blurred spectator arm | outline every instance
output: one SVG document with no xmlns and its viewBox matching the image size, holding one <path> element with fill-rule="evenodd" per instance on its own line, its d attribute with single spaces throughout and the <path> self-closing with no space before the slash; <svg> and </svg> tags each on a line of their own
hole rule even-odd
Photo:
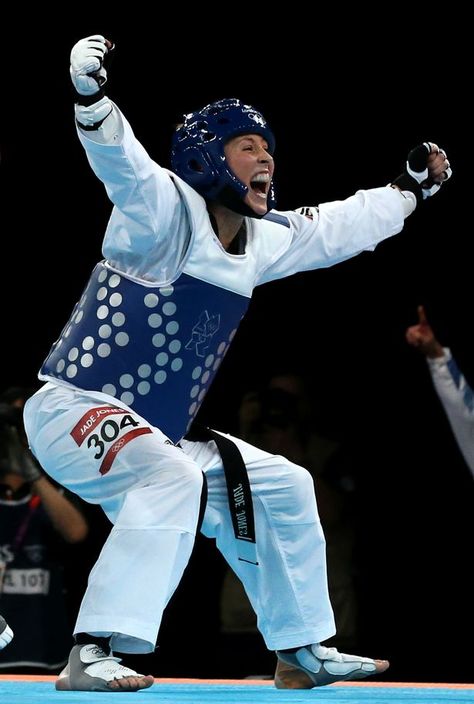
<svg viewBox="0 0 474 704">
<path fill-rule="evenodd" d="M 54 485 L 46 476 L 42 475 L 32 483 L 33 491 L 41 498 L 43 506 L 49 517 L 54 527 L 65 541 L 69 543 L 78 543 L 85 539 L 88 533 L 88 525 L 84 517 L 78 508 L 59 490 Z"/>
<path fill-rule="evenodd" d="M 426 358 L 434 386 L 445 411 L 461 452 L 473 476 L 474 476 L 474 394 L 451 354 L 449 348 L 443 347 L 436 337 L 426 317 L 424 306 L 418 306 L 418 323 L 406 329 L 406 338 L 408 343 L 422 352 Z"/>
</svg>

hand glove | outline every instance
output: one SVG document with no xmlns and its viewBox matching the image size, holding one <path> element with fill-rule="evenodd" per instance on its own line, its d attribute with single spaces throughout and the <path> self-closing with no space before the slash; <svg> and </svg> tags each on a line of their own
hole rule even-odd
<svg viewBox="0 0 474 704">
<path fill-rule="evenodd" d="M 7 460 L 4 464 L 4 471 L 21 476 L 24 480 L 30 483 L 34 482 L 42 476 L 42 471 L 39 465 L 27 447 L 23 443 L 16 427 L 10 426 L 5 426 L 3 434 L 7 442 Z"/>
<path fill-rule="evenodd" d="M 104 67 L 104 59 L 107 54 L 114 46 L 101 35 L 92 35 L 77 42 L 72 49 L 70 59 L 71 63 L 70 68 L 71 79 L 78 94 L 82 96 L 93 96 L 98 93 L 101 94 L 97 96 L 99 100 L 103 94 L 101 90 L 107 80 L 107 73 Z"/>
<path fill-rule="evenodd" d="M 435 147 L 436 153 L 441 153 L 446 156 L 444 150 L 440 149 L 428 142 L 424 142 L 410 151 L 408 155 L 405 167 L 405 171 L 392 182 L 393 185 L 397 186 L 402 190 L 407 190 L 413 192 L 419 202 L 435 194 L 441 188 L 442 182 L 435 182 L 429 173 L 428 164 L 428 158 Z M 444 172 L 444 178 L 443 182 L 450 178 L 453 173 L 447 161 L 447 167 Z"/>
</svg>

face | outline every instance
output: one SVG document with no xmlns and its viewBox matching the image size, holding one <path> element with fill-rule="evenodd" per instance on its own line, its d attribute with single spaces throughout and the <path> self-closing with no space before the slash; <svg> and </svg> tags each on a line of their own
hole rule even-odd
<svg viewBox="0 0 474 704">
<path fill-rule="evenodd" d="M 272 156 L 267 152 L 268 144 L 262 136 L 250 134 L 237 136 L 227 142 L 224 151 L 228 166 L 235 176 L 248 187 L 248 191 L 244 201 L 254 212 L 263 216 L 268 210 L 267 199 L 274 170 L 274 162 Z"/>
</svg>

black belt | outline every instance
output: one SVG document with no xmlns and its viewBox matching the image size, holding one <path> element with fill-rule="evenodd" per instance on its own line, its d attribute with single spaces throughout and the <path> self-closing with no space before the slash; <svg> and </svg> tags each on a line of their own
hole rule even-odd
<svg viewBox="0 0 474 704">
<path fill-rule="evenodd" d="M 236 444 L 228 438 L 206 427 L 195 424 L 187 434 L 186 439 L 193 441 L 206 441 L 213 440 L 216 444 L 222 460 L 226 482 L 229 506 L 236 540 L 238 541 L 238 550 L 239 560 L 258 565 L 256 553 L 256 543 L 254 513 L 250 485 L 246 467 L 242 456 Z"/>
</svg>

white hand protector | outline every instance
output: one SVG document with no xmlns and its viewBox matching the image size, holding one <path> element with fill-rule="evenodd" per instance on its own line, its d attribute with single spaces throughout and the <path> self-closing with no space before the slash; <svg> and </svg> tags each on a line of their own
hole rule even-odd
<svg viewBox="0 0 474 704">
<path fill-rule="evenodd" d="M 105 83 L 107 79 L 107 74 L 103 64 L 105 56 L 111 47 L 110 43 L 101 35 L 92 35 L 77 42 L 72 49 L 70 59 L 71 60 L 70 71 L 71 79 L 77 92 L 81 95 L 86 96 L 91 96 L 98 92 Z"/>
</svg>

